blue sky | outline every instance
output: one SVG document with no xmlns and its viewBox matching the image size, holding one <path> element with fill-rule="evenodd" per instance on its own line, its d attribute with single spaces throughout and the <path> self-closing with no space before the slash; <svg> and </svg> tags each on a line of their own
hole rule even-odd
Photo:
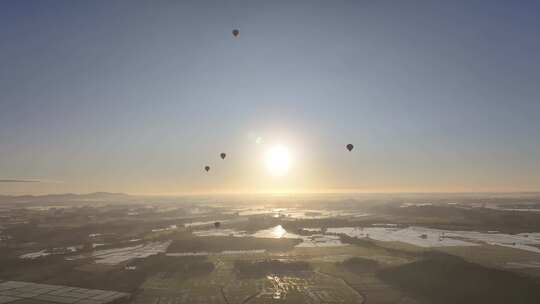
<svg viewBox="0 0 540 304">
<path fill-rule="evenodd" d="M 0 179 L 40 180 L 31 184 L 0 182 L 0 193 L 30 193 L 116 191 L 135 193 L 160 193 L 290 191 L 540 191 L 540 2 L 534 1 L 84 1 L 1 1 L 0 12 Z M 278 178 L 269 176 L 261 163 L 265 150 L 276 144 L 287 145 L 294 154 L 289 175 Z M 354 153 L 345 153 L 344 145 L 350 142 L 355 144 Z M 220 162 L 217 156 L 222 150 L 229 154 L 227 162 Z M 231 29 L 240 28 L 240 39 L 233 39 Z M 202 167 L 207 164 L 212 166 L 211 174 L 203 174 Z M 253 142 L 256 137 L 264 138 L 264 145 Z"/>
</svg>

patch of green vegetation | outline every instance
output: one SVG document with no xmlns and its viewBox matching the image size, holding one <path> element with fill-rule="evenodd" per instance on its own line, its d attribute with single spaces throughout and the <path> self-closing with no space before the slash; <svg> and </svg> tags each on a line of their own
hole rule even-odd
<svg viewBox="0 0 540 304">
<path fill-rule="evenodd" d="M 409 259 L 415 259 L 424 249 L 415 246 L 397 242 L 387 242 L 377 241 L 372 239 L 356 238 L 348 236 L 344 234 L 340 234 L 340 239 L 342 243 L 354 245 L 358 247 L 374 250 L 376 250 L 387 255 Z"/>
<path fill-rule="evenodd" d="M 49 256 L 32 260 L 24 260 L 16 258 L 0 259 L 0 280 L 14 280 L 63 285 L 95 289 L 101 289 L 133 292 L 150 276 L 160 272 L 166 273 L 165 275 L 183 279 L 195 277 L 210 273 L 214 270 L 214 264 L 203 257 L 171 257 L 161 254 L 142 259 L 137 259 L 127 265 L 135 267 L 125 267 L 125 265 L 111 266 L 94 264 L 89 265 L 81 260 L 73 261 L 65 261 L 63 256 Z M 94 267 L 80 267 L 82 266 L 96 266 Z"/>
<path fill-rule="evenodd" d="M 379 267 L 379 263 L 377 261 L 370 259 L 359 257 L 352 257 L 342 262 L 338 262 L 337 265 L 348 270 L 349 271 L 356 273 L 372 272 L 376 271 Z"/>
<path fill-rule="evenodd" d="M 210 273 L 214 270 L 214 263 L 207 261 L 206 257 L 202 256 L 169 257 L 163 254 L 153 256 L 143 259 L 137 259 L 128 266 L 135 266 L 138 270 L 148 274 L 160 272 L 172 272 L 179 273 L 183 276 L 190 277 L 202 275 Z"/>
<path fill-rule="evenodd" d="M 21 259 L 17 257 L 10 257 L 0 256 L 0 280 L 14 280 L 40 282 L 45 281 L 54 277 L 61 273 L 70 271 L 75 267 L 79 265 L 80 261 L 64 261 L 64 256 L 47 256 L 35 259 Z"/>
<path fill-rule="evenodd" d="M 109 289 L 129 292 L 133 292 L 149 277 L 157 273 L 162 273 L 166 276 L 181 280 L 211 273 L 214 269 L 214 264 L 206 260 L 206 257 L 169 257 L 163 254 L 161 254 L 141 259 L 136 259 L 127 266 L 113 267 L 105 271 L 80 271 L 75 269 L 67 271 L 48 281 L 49 283 L 100 289 Z"/>
<path fill-rule="evenodd" d="M 301 261 L 287 261 L 287 262 L 276 260 L 250 261 L 240 260 L 234 261 L 234 268 L 238 275 L 246 277 L 260 277 L 265 276 L 269 274 L 281 274 L 287 272 L 293 272 L 308 271 L 312 269 L 309 263 Z"/>
<path fill-rule="evenodd" d="M 340 218 L 321 218 L 319 219 L 296 219 L 293 221 L 282 221 L 280 224 L 288 231 L 295 232 L 303 228 L 321 228 L 338 227 L 361 226 L 368 226 L 369 223 L 366 224 L 360 220 L 355 220 Z"/>
<path fill-rule="evenodd" d="M 373 240 L 361 238 L 351 237 L 347 235 L 343 234 L 340 234 L 340 239 L 342 243 L 355 245 L 363 247 L 377 247 L 377 245 Z"/>
<path fill-rule="evenodd" d="M 406 292 L 425 299 L 434 303 L 449 303 L 478 304 L 487 303 L 492 304 L 501 303 L 540 303 L 540 286 L 534 279 L 505 271 L 483 267 L 477 264 L 470 263 L 458 257 L 436 252 L 426 252 L 422 260 L 400 266 L 386 269 L 379 272 L 378 276 L 384 281 L 402 289 Z"/>
<path fill-rule="evenodd" d="M 257 231 L 270 228 L 275 226 L 281 224 L 281 220 L 277 218 L 270 217 L 263 215 L 254 215 L 249 217 L 244 221 L 240 221 L 232 223 L 222 223 L 222 227 L 225 227 L 247 232 L 248 233 L 253 233 Z"/>
</svg>

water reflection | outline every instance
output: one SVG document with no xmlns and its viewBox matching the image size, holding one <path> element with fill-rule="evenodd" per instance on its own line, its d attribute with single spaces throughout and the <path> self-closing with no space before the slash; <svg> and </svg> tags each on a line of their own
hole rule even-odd
<svg viewBox="0 0 540 304">
<path fill-rule="evenodd" d="M 215 229 L 192 232 L 198 236 L 226 236 L 245 237 L 250 236 L 258 238 L 271 238 L 280 239 L 282 238 L 299 239 L 303 241 L 295 247 L 323 247 L 346 246 L 346 244 L 341 243 L 339 236 L 335 235 L 328 235 L 321 233 L 313 234 L 309 236 L 304 236 L 288 232 L 281 224 L 267 229 L 260 230 L 253 234 L 248 234 L 244 231 L 239 231 L 231 229 Z"/>
<path fill-rule="evenodd" d="M 287 232 L 282 226 L 283 225 L 278 225 L 269 229 L 261 230 L 252 235 L 255 237 L 264 238 L 301 238 L 297 235 L 293 234 Z"/>
<path fill-rule="evenodd" d="M 281 225 L 278 225 L 273 228 L 272 227 L 270 232 L 272 236 L 272 237 L 276 238 L 280 238 L 284 237 L 287 232 Z"/>
</svg>

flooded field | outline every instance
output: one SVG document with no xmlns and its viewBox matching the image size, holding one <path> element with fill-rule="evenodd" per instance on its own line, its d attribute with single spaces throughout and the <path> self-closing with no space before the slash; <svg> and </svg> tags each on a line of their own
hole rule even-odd
<svg viewBox="0 0 540 304">
<path fill-rule="evenodd" d="M 345 234 L 351 237 L 362 238 L 369 238 L 381 241 L 398 241 L 422 247 L 466 246 L 475 246 L 481 244 L 497 245 L 519 249 L 537 253 L 540 253 L 540 233 L 524 233 L 512 235 L 494 232 L 459 231 L 445 230 L 421 227 L 394 228 L 372 227 L 361 228 L 355 227 L 345 227 L 341 228 L 328 228 L 327 233 Z"/>
<path fill-rule="evenodd" d="M 306 273 L 294 276 L 290 276 L 268 275 L 263 281 L 261 290 L 255 297 L 255 302 L 266 303 L 279 300 L 286 303 L 364 303 L 364 298 L 352 288 L 348 286 L 343 282 L 332 277 L 321 273 L 306 272 Z"/>
<path fill-rule="evenodd" d="M 165 302 L 184 303 L 297 303 L 310 303 L 314 304 L 331 303 L 364 303 L 365 298 L 353 288 L 349 286 L 342 280 L 329 275 L 313 271 L 293 272 L 286 274 L 279 274 L 267 275 L 256 278 L 240 278 L 235 275 L 233 267 L 230 261 L 219 261 L 217 265 L 217 269 L 208 277 L 195 278 L 179 283 L 165 274 L 159 274 L 149 279 L 144 285 L 143 291 L 134 299 L 134 303 L 140 304 Z M 166 294 L 160 291 L 164 289 L 169 290 Z"/>
<path fill-rule="evenodd" d="M 81 287 L 104 289 L 108 287 L 132 293 L 135 298 L 129 303 L 142 304 L 218 303 L 222 304 L 305 303 L 422 303 L 414 294 L 402 290 L 403 282 L 412 281 L 406 276 L 440 269 L 438 265 L 454 265 L 450 269 L 462 269 L 460 276 L 479 275 L 486 272 L 478 266 L 504 272 L 501 282 L 512 279 L 514 275 L 540 278 L 540 234 L 526 231 L 540 231 L 534 227 L 536 213 L 507 211 L 484 208 L 481 202 L 474 206 L 431 203 L 422 199 L 414 202 L 405 200 L 370 209 L 350 201 L 352 208 L 341 202 L 334 210 L 326 205 L 292 204 L 289 208 L 282 203 L 272 206 L 228 205 L 214 202 L 199 209 L 192 204 L 134 205 L 55 210 L 12 211 L 18 216 L 17 221 L 2 228 L 2 236 L 13 236 L 2 240 L 3 249 L 11 254 L 0 268 L 0 279 L 54 283 L 61 285 L 74 281 Z M 448 273 L 438 273 L 439 281 L 457 281 Z M 20 224 L 39 217 L 38 225 Z M 398 283 L 391 285 L 396 273 L 403 276 Z M 435 227 L 457 227 L 453 229 L 437 229 L 424 226 L 429 224 Z M 504 219 L 504 225 L 490 223 L 500 219 Z M 472 225 L 479 216 L 483 225 Z M 439 303 L 435 296 L 430 303 Z M 470 262 L 477 266 L 471 271 Z M 17 263 L 8 263 L 12 257 Z M 85 223 L 76 225 L 81 218 Z M 534 301 L 513 303 L 539 303 Z"/>
<path fill-rule="evenodd" d="M 259 207 L 255 208 L 248 208 L 236 209 L 234 212 L 240 216 L 267 215 L 278 218 L 301 219 L 321 219 L 345 216 L 359 217 L 368 216 L 369 214 L 361 211 L 339 210 L 312 209 L 292 208 L 278 208 Z"/>
<path fill-rule="evenodd" d="M 339 234 L 344 234 L 351 237 L 372 239 L 380 241 L 401 242 L 421 247 L 471 246 L 477 246 L 483 244 L 496 245 L 540 253 L 540 233 L 524 233 L 512 235 L 495 232 L 455 231 L 414 226 L 402 228 L 398 228 L 396 224 L 376 223 L 369 227 L 352 227 L 330 228 L 326 229 L 326 233 L 322 233 L 320 228 L 303 228 L 303 230 L 315 233 L 308 236 L 288 232 L 281 224 L 271 228 L 258 231 L 252 234 L 232 229 L 215 229 L 195 231 L 194 234 L 198 236 L 225 236 L 267 238 L 282 238 L 299 239 L 303 241 L 296 247 L 319 247 L 346 246 L 340 241 Z"/>
<path fill-rule="evenodd" d="M 257 254 L 261 254 L 266 253 L 266 249 L 257 249 L 255 250 L 227 250 L 215 253 L 213 252 L 204 252 L 206 251 L 198 252 L 192 252 L 172 253 L 168 253 L 165 255 L 173 257 L 196 256 L 208 256 L 213 255 L 217 256 L 222 255 L 242 255 Z"/>
<path fill-rule="evenodd" d="M 131 260 L 139 258 L 144 258 L 161 253 L 167 252 L 166 251 L 171 242 L 168 241 L 163 242 L 152 242 L 136 246 L 101 250 L 96 250 L 90 253 L 67 258 L 72 260 L 87 258 L 94 258 L 96 263 L 103 264 L 114 265 Z"/>
<path fill-rule="evenodd" d="M 208 230 L 202 230 L 194 231 L 193 233 L 194 235 L 203 237 L 206 236 L 230 236 L 241 237 L 250 236 L 244 231 L 240 231 L 233 229 L 210 229 Z"/>
<path fill-rule="evenodd" d="M 53 255 L 62 255 L 67 254 L 74 253 L 81 249 L 83 247 L 81 246 L 70 246 L 68 247 L 57 248 L 49 249 L 45 249 L 20 255 L 19 258 L 24 259 L 30 259 L 30 260 L 48 256 Z"/>
<path fill-rule="evenodd" d="M 198 236 L 225 236 L 244 237 L 267 238 L 274 238 L 278 239 L 282 238 L 299 239 L 303 241 L 296 247 L 322 247 L 343 246 L 347 246 L 341 242 L 339 236 L 334 235 L 316 234 L 305 236 L 288 232 L 282 225 L 278 225 L 271 228 L 258 231 L 252 234 L 249 234 L 244 231 L 239 231 L 232 229 L 216 229 L 196 231 L 193 233 Z"/>
<path fill-rule="evenodd" d="M 33 252 L 21 255 L 20 256 L 21 259 L 35 259 L 37 258 L 46 256 L 51 255 L 51 253 L 44 249 L 36 252 Z"/>
</svg>

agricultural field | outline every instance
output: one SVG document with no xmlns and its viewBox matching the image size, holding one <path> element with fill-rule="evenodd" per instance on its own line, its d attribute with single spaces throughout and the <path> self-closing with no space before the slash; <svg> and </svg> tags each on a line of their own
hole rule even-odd
<svg viewBox="0 0 540 304">
<path fill-rule="evenodd" d="M 425 197 L 414 199 L 406 197 L 399 203 L 392 199 L 341 200 L 335 197 L 322 196 L 299 199 L 279 198 L 271 201 L 254 198 L 251 205 L 244 200 L 227 202 L 208 200 L 191 203 L 170 201 L 148 202 L 141 198 L 133 202 L 118 202 L 89 206 L 87 202 L 31 203 L 26 207 L 11 204 L 0 212 L 13 221 L 3 223 L 0 232 L 0 280 L 67 286 L 73 288 L 108 290 L 130 294 L 122 301 L 140 304 L 187 303 L 382 303 L 450 303 L 437 298 L 438 293 L 458 303 L 497 303 L 501 299 L 515 299 L 520 303 L 539 303 L 540 295 L 529 290 L 538 290 L 540 275 L 539 233 L 535 228 L 539 214 L 527 203 L 527 211 L 508 210 L 500 200 L 485 207 L 474 197 L 456 204 L 454 199 L 434 199 L 426 204 Z M 466 289 L 474 283 L 461 278 L 488 282 L 473 290 Z M 502 218 L 510 219 L 494 230 L 493 222 Z M 451 295 L 444 293 L 447 284 L 452 284 Z M 513 198 L 509 203 L 514 209 L 520 206 Z M 496 289 L 497 293 L 489 294 L 488 289 Z M 430 287 L 420 288 L 420 283 Z"/>
</svg>

